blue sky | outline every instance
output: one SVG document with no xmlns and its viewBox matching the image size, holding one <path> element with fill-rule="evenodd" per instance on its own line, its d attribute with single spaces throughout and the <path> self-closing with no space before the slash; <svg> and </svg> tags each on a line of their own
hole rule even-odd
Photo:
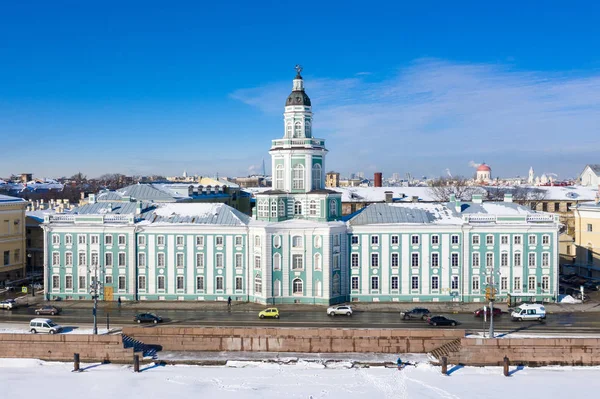
<svg viewBox="0 0 600 399">
<path fill-rule="evenodd" d="M 79 171 L 90 176 L 116 172 L 128 174 L 179 174 L 183 171 L 205 175 L 245 175 L 259 169 L 263 157 L 269 166 L 269 140 L 283 136 L 282 112 L 297 62 L 303 65 L 307 91 L 313 101 L 315 135 L 326 139 L 330 151 L 326 168 L 346 173 L 358 171 L 438 176 L 448 168 L 453 174 L 472 175 L 471 161 L 490 163 L 496 176 L 525 175 L 531 165 L 538 173 L 557 173 L 560 177 L 575 176 L 586 163 L 600 163 L 600 6 L 595 2 L 533 2 L 411 2 L 317 1 L 209 2 L 107 1 L 24 1 L 0 3 L 0 177 L 27 171 L 39 176 L 71 175 Z"/>
</svg>

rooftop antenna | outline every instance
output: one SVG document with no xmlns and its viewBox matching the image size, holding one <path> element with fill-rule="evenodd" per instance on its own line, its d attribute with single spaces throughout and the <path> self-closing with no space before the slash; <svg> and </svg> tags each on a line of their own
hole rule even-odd
<svg viewBox="0 0 600 399">
<path fill-rule="evenodd" d="M 266 176 L 266 174 L 265 161 L 263 157 L 262 162 L 262 176 Z"/>
</svg>

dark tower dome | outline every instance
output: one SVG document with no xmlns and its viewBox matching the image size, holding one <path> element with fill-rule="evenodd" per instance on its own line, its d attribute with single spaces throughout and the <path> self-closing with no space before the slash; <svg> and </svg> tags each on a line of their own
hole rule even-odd
<svg viewBox="0 0 600 399">
<path fill-rule="evenodd" d="M 296 105 L 307 106 L 311 106 L 311 101 L 307 94 L 306 94 L 304 90 L 303 79 L 301 75 L 302 67 L 297 64 L 295 68 L 297 72 L 295 79 L 294 78 L 293 90 L 289 96 L 287 97 L 285 106 L 292 106 Z"/>
</svg>

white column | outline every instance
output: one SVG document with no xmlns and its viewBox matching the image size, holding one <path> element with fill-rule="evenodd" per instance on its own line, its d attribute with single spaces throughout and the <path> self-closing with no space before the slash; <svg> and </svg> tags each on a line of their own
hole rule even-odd
<svg viewBox="0 0 600 399">
<path fill-rule="evenodd" d="M 441 293 L 448 292 L 447 290 L 450 288 L 451 273 L 450 244 L 450 239 L 448 234 L 444 234 L 440 236 L 442 250 L 440 256 L 440 260 L 441 264 L 439 277 L 440 279 L 439 284 Z"/>
<path fill-rule="evenodd" d="M 290 262 L 291 261 L 289 240 L 290 238 L 289 232 L 285 232 L 281 231 L 279 234 L 281 235 L 282 261 L 281 267 L 282 273 L 282 282 L 281 297 L 287 297 L 291 296 L 289 284 L 290 272 L 291 267 Z"/>
<path fill-rule="evenodd" d="M 225 275 L 225 291 L 224 291 L 226 295 L 234 295 L 234 275 L 235 271 L 234 269 L 233 240 L 233 236 L 228 235 L 224 237 L 226 247 L 224 263 Z"/>
<path fill-rule="evenodd" d="M 128 266 L 128 277 L 129 281 L 128 290 L 127 294 L 135 296 L 137 291 L 137 243 L 136 239 L 135 228 L 134 228 L 129 232 L 128 253 L 128 259 L 129 257 Z"/>
<path fill-rule="evenodd" d="M 314 285 L 313 276 L 313 270 L 314 266 L 313 261 L 313 236 L 310 231 L 304 231 L 304 258 L 306 274 L 305 289 L 305 296 L 314 296 L 313 283 Z"/>
<path fill-rule="evenodd" d="M 306 154 L 305 157 L 305 166 L 306 170 L 305 177 L 305 191 L 308 192 L 312 190 L 312 157 L 310 154 Z"/>
<path fill-rule="evenodd" d="M 176 274 L 175 265 L 175 237 L 171 234 L 166 236 L 167 242 L 167 248 L 168 248 L 166 256 L 167 268 L 167 278 L 168 280 L 166 294 L 176 294 L 175 285 L 175 278 Z"/>
<path fill-rule="evenodd" d="M 429 234 L 422 234 L 421 239 L 422 256 L 421 273 L 420 291 L 421 295 L 428 295 L 430 292 L 430 272 L 431 268 L 430 253 L 430 244 L 431 240 Z"/>
<path fill-rule="evenodd" d="M 409 294 L 411 291 L 411 282 L 412 270 L 410 254 L 409 234 L 401 234 L 401 261 L 400 265 L 401 271 L 401 294 Z"/>
<path fill-rule="evenodd" d="M 188 235 L 186 242 L 186 259 L 185 263 L 186 277 L 186 293 L 191 294 L 195 293 L 195 279 L 194 275 L 195 269 L 195 265 L 194 246 L 195 244 L 193 235 Z"/>
<path fill-rule="evenodd" d="M 206 279 L 205 283 L 206 285 L 206 295 L 214 294 L 214 241 L 215 243 L 214 235 L 206 235 L 205 257 Z"/>
<path fill-rule="evenodd" d="M 369 295 L 370 291 L 370 277 L 369 279 L 370 271 L 370 234 L 361 234 L 361 258 L 360 267 L 362 280 L 361 285 L 361 291 L 360 289 L 362 295 Z"/>
<path fill-rule="evenodd" d="M 148 242 L 148 256 L 147 261 L 148 269 L 147 286 L 147 290 L 148 294 L 156 294 L 156 251 L 155 236 L 156 235 L 152 234 L 147 236 Z"/>
<path fill-rule="evenodd" d="M 388 234 L 383 234 L 381 238 L 380 269 L 381 270 L 380 277 L 381 290 L 380 291 L 381 294 L 389 294 L 390 292 L 390 253 L 390 239 Z"/>
</svg>

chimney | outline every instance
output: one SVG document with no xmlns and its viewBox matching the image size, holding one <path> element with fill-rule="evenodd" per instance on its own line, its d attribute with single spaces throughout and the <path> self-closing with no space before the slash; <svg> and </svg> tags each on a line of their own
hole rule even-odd
<svg viewBox="0 0 600 399">
<path fill-rule="evenodd" d="M 481 204 L 482 202 L 482 195 L 480 194 L 473 194 L 472 197 L 472 202 L 477 204 Z"/>
<path fill-rule="evenodd" d="M 457 213 L 461 213 L 462 211 L 462 206 L 460 201 L 458 200 L 456 201 L 455 202 L 455 210 Z"/>
<path fill-rule="evenodd" d="M 392 203 L 393 201 L 393 192 L 391 191 L 385 191 L 385 202 L 388 203 Z"/>
<path fill-rule="evenodd" d="M 512 193 L 505 193 L 504 196 L 504 202 L 510 203 L 514 202 L 513 201 Z"/>
<path fill-rule="evenodd" d="M 374 187 L 382 187 L 382 173 L 380 172 L 375 172 L 374 177 Z"/>
<path fill-rule="evenodd" d="M 89 194 L 88 198 L 89 200 L 89 204 L 95 204 L 96 202 L 96 195 L 94 194 Z"/>
<path fill-rule="evenodd" d="M 139 200 L 136 204 L 136 215 L 140 215 L 142 212 L 142 202 L 139 202 Z"/>
<path fill-rule="evenodd" d="M 85 192 L 81 192 L 80 195 L 80 199 L 83 200 L 85 199 Z"/>
<path fill-rule="evenodd" d="M 412 196 L 411 198 L 411 202 L 415 203 L 419 201 L 419 197 L 417 196 Z"/>
<path fill-rule="evenodd" d="M 450 194 L 449 202 L 456 202 L 456 196 L 453 192 L 453 194 Z"/>
</svg>

